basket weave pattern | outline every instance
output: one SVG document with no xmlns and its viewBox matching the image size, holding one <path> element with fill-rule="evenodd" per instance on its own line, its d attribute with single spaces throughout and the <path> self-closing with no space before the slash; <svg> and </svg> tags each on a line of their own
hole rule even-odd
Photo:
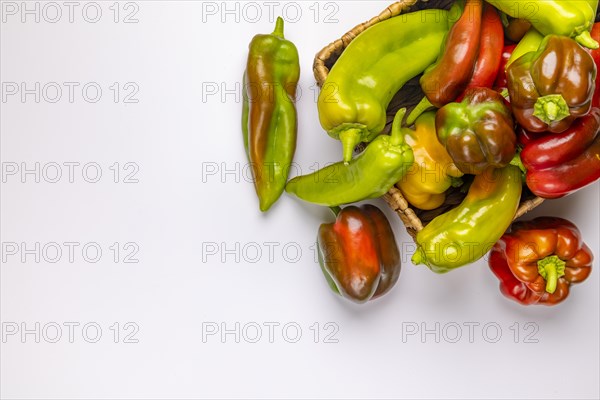
<svg viewBox="0 0 600 400">
<path fill-rule="evenodd" d="M 329 44 L 316 54 L 313 66 L 313 71 L 317 84 L 321 87 L 325 81 L 331 68 L 348 45 L 355 38 L 362 32 L 375 24 L 404 13 L 430 8 L 449 9 L 453 2 L 452 0 L 400 0 L 390 5 L 378 15 L 363 23 L 356 26 L 337 40 Z M 460 204 L 465 196 L 459 189 L 451 189 L 447 194 L 445 203 L 435 210 L 425 211 L 414 208 L 410 205 L 397 188 L 393 187 L 383 198 L 389 206 L 400 218 L 404 224 L 409 234 L 413 237 L 429 222 L 439 215 Z M 387 112 L 387 124 L 385 132 L 389 130 L 393 117 L 400 108 L 405 107 L 410 111 L 421 99 L 424 95 L 420 88 L 419 81 L 419 75 L 405 84 L 391 102 Z M 515 219 L 532 210 L 543 202 L 542 198 L 536 197 L 525 191 L 516 214 Z"/>
</svg>

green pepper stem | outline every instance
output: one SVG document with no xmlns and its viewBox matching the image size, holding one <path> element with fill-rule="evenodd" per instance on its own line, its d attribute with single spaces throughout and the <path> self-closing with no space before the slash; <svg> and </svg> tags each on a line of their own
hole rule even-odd
<svg viewBox="0 0 600 400">
<path fill-rule="evenodd" d="M 566 263 L 557 256 L 553 255 L 545 258 L 538 261 L 538 271 L 540 275 L 546 280 L 546 292 L 551 294 L 555 292 L 557 286 L 558 278 L 564 276 Z"/>
<path fill-rule="evenodd" d="M 336 217 L 337 217 L 342 210 L 341 207 L 337 206 L 331 206 L 333 207 L 329 207 L 329 208 L 333 213 Z"/>
<path fill-rule="evenodd" d="M 279 37 L 283 39 L 284 37 L 284 22 L 283 18 L 279 16 L 276 21 L 276 25 L 272 35 Z"/>
<path fill-rule="evenodd" d="M 524 165 L 521 159 L 520 154 L 520 149 L 515 155 L 511 161 L 510 164 L 515 166 L 519 168 L 521 172 L 521 177 L 523 182 L 527 181 L 526 180 L 526 176 L 527 170 Z"/>
<path fill-rule="evenodd" d="M 353 152 L 356 146 L 362 141 L 361 129 L 351 128 L 344 131 L 339 134 L 339 138 L 342 143 L 343 153 L 343 160 L 346 165 L 352 160 Z"/>
<path fill-rule="evenodd" d="M 460 187 L 464 184 L 464 180 L 462 178 L 458 177 L 452 177 L 450 178 L 451 182 L 451 187 L 456 188 Z"/>
<path fill-rule="evenodd" d="M 402 132 L 402 122 L 406 113 L 407 109 L 402 107 L 396 114 L 393 121 L 392 125 L 391 134 L 390 144 L 393 146 L 398 146 L 404 142 L 404 136 Z"/>
<path fill-rule="evenodd" d="M 411 261 L 414 265 L 418 265 L 425 264 L 425 255 L 422 249 L 423 248 L 418 248 L 413 255 L 411 259 Z"/>
<path fill-rule="evenodd" d="M 541 97 L 538 98 L 534 106 L 534 111 L 533 115 L 535 116 L 545 123 L 548 124 L 562 120 L 570 115 L 569 107 L 562 95 L 558 94 L 554 94 Z"/>
<path fill-rule="evenodd" d="M 593 49 L 597 49 L 600 47 L 598 42 L 592 38 L 592 37 L 589 31 L 586 30 L 574 38 L 581 45 L 588 48 Z"/>
<path fill-rule="evenodd" d="M 434 106 L 425 95 L 422 99 L 415 107 L 408 116 L 406 120 L 406 125 L 409 126 L 413 125 L 417 118 L 426 111 L 431 108 L 436 106 Z"/>
</svg>

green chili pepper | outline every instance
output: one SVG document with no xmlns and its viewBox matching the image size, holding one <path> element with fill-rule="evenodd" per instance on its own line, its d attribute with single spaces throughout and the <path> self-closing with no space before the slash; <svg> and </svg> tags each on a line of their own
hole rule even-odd
<svg viewBox="0 0 600 400">
<path fill-rule="evenodd" d="M 305 201 L 326 206 L 336 206 L 373 198 L 377 198 L 383 195 L 406 174 L 407 170 L 412 166 L 414 159 L 411 147 L 404 142 L 404 134 L 401 129 L 402 120 L 407 110 L 403 108 L 396 115 L 393 123 L 391 136 L 381 135 L 368 145 L 365 150 L 349 163 L 339 162 L 328 166 L 311 174 L 297 177 L 289 181 L 286 187 L 286 191 Z"/>
<path fill-rule="evenodd" d="M 295 102 L 296 90 L 300 72 L 298 52 L 294 44 L 283 37 L 283 20 L 279 16 L 274 33 L 266 35 L 256 35 L 250 44 L 247 66 L 244 76 L 244 84 L 242 118 L 242 128 L 244 144 L 251 167 L 256 191 L 259 198 L 261 212 L 268 210 L 283 192 L 296 146 L 297 126 Z"/>
<path fill-rule="evenodd" d="M 439 216 L 429 223 L 416 235 L 416 241 L 419 247 L 412 257 L 412 261 L 415 265 L 425 264 L 433 271 L 437 273 L 445 273 L 457 268 L 474 262 L 483 257 L 502 236 L 510 225 L 517 211 L 522 191 L 521 172 L 517 166 L 509 165 L 501 169 L 490 168 L 483 174 L 476 176 L 464 201 L 457 207 L 446 213 Z"/>
<path fill-rule="evenodd" d="M 573 38 L 583 46 L 594 49 L 598 48 L 599 44 L 591 37 L 590 32 L 595 20 L 598 0 L 485 0 L 501 11 L 513 17 L 526 19 L 540 32 L 544 35 L 553 34 L 567 36 Z"/>
<path fill-rule="evenodd" d="M 407 81 L 421 73 L 437 59 L 444 37 L 448 30 L 448 12 L 444 10 L 430 9 L 397 16 L 376 24 L 363 32 L 350 43 L 333 66 L 323 86 L 318 99 L 319 118 L 322 126 L 332 138 L 342 140 L 343 160 L 347 162 L 351 160 L 354 147 L 361 142 L 369 142 L 382 132 L 386 123 L 386 110 L 391 100 Z"/>
</svg>

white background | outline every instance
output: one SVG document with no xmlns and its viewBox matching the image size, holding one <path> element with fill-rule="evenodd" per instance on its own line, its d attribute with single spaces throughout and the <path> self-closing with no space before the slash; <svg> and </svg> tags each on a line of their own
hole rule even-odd
<svg viewBox="0 0 600 400">
<path fill-rule="evenodd" d="M 330 294 L 314 256 L 314 242 L 319 224 L 331 220 L 328 210 L 304 204 L 285 195 L 267 215 L 261 215 L 248 173 L 240 132 L 241 80 L 249 41 L 255 33 L 269 33 L 274 25 L 268 7 L 280 14 L 285 3 L 226 3 L 232 14 L 224 13 L 225 3 L 141 1 L 117 5 L 120 12 L 116 24 L 113 1 L 97 3 L 103 13 L 99 21 L 91 24 L 95 9 L 78 2 L 70 23 L 67 6 L 57 2 L 63 18 L 52 24 L 56 11 L 39 2 L 40 22 L 32 15 L 22 15 L 22 3 L 2 2 L 1 51 L 1 155 L 3 170 L 18 165 L 18 174 L 5 176 L 1 194 L 1 241 L 31 248 L 51 243 L 78 242 L 72 263 L 65 247 L 58 263 L 47 262 L 55 253 L 42 254 L 39 262 L 3 251 L 1 274 L 1 318 L 5 335 L 1 344 L 1 397 L 6 398 L 117 398 L 279 397 L 398 398 L 599 398 L 599 277 L 597 270 L 558 307 L 523 307 L 503 297 L 484 260 L 441 277 L 409 262 L 414 248 L 399 219 L 380 201 L 375 201 L 392 221 L 404 259 L 399 284 L 384 298 L 359 307 Z M 302 172 L 340 158 L 340 144 L 328 137 L 318 124 L 312 66 L 314 53 L 358 23 L 375 15 L 389 3 L 378 1 L 339 1 L 335 2 L 299 2 L 286 7 L 286 37 L 296 43 L 301 57 L 298 146 L 295 160 Z M 598 183 L 569 197 L 544 204 L 529 215 L 563 216 L 576 223 L 595 255 L 599 256 L 599 187 Z M 40 81 L 40 102 L 33 95 L 7 95 L 7 83 L 24 84 L 31 90 Z M 97 243 L 103 255 L 97 263 L 86 262 L 80 251 L 85 243 Z M 81 88 L 91 81 L 102 87 L 102 97 L 94 104 L 82 97 Z M 87 183 L 81 171 L 85 163 L 97 163 L 103 173 L 98 183 Z M 52 104 L 55 92 L 43 86 L 53 81 L 62 86 L 62 98 Z M 40 183 L 33 174 L 21 176 L 22 167 L 33 168 L 40 162 Z M 65 82 L 78 82 L 71 104 Z M 78 162 L 71 184 L 65 162 Z M 140 88 L 130 104 L 122 100 L 132 87 Z M 136 263 L 124 263 L 124 257 L 137 246 Z M 230 329 L 233 333 L 206 335 L 214 327 Z M 22 328 L 34 330 L 39 322 L 39 344 L 34 333 L 22 335 Z M 61 165 L 62 179 L 50 184 L 56 172 L 55 163 Z M 135 183 L 123 182 L 136 165 Z M 122 23 L 125 16 L 133 12 L 137 23 Z M 117 241 L 121 249 L 115 263 L 112 245 Z M 94 344 L 95 327 L 102 328 L 102 336 Z M 118 83 L 121 97 L 115 101 L 114 82 Z M 77 323 L 70 341 L 68 323 Z M 94 169 L 88 169 L 85 178 L 94 178 Z M 259 325 L 262 336 L 252 343 Z M 57 324 L 63 335 L 55 340 Z M 121 173 L 115 178 L 115 161 Z M 256 4 L 262 15 L 256 19 Z"/>
</svg>

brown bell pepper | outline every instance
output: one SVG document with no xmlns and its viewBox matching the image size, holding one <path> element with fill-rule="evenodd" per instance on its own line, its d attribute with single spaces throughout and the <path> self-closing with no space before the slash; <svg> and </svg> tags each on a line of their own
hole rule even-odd
<svg viewBox="0 0 600 400">
<path fill-rule="evenodd" d="M 517 222 L 512 225 L 510 233 L 506 233 L 493 248 L 489 262 L 492 269 L 505 286 L 502 292 L 506 295 L 524 304 L 538 304 L 554 305 L 564 300 L 568 295 L 572 284 L 579 283 L 585 280 L 591 272 L 593 257 L 591 251 L 582 240 L 580 232 L 574 224 L 564 219 L 555 217 L 540 217 L 530 221 Z M 503 265 L 507 265 L 513 276 L 526 287 L 521 287 L 507 275 Z"/>
<path fill-rule="evenodd" d="M 491 89 L 485 88 L 475 88 L 468 90 L 462 103 L 451 103 L 438 110 L 436 117 L 436 127 L 439 140 L 443 144 L 456 165 L 465 174 L 479 174 L 489 167 L 502 168 L 510 163 L 516 152 L 516 135 L 514 131 L 514 123 L 510 110 L 501 94 Z"/>
<path fill-rule="evenodd" d="M 362 303 L 381 296 L 388 292 L 395 284 L 399 277 L 401 266 L 400 253 L 398 249 L 393 231 L 385 215 L 377 207 L 370 205 L 365 205 L 361 207 L 351 206 L 341 209 L 333 209 L 337 214 L 336 222 L 321 225 L 318 232 L 318 251 L 321 268 L 332 290 L 345 298 L 358 303 Z"/>
<path fill-rule="evenodd" d="M 527 53 L 516 60 L 508 66 L 507 71 L 508 89 L 513 112 L 518 123 L 525 129 L 531 132 L 538 132 L 549 131 L 555 133 L 563 132 L 568 129 L 576 118 L 586 115 L 590 111 L 594 91 L 597 68 L 591 55 L 572 39 L 564 36 L 548 35 L 542 41 L 537 51 Z"/>
</svg>

